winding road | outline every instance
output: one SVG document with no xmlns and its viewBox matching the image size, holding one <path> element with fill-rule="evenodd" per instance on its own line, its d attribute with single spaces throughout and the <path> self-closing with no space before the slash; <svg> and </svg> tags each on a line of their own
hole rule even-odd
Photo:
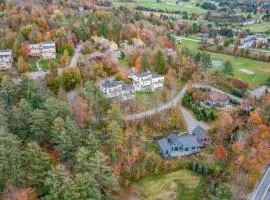
<svg viewBox="0 0 270 200">
<path fill-rule="evenodd" d="M 129 121 L 138 119 L 142 119 L 144 118 L 164 111 L 176 106 L 182 99 L 187 89 L 187 86 L 184 86 L 179 92 L 175 98 L 171 101 L 155 109 L 152 109 L 144 112 L 131 115 L 128 115 L 123 118 L 127 121 Z M 188 132 L 190 133 L 198 126 L 200 126 L 205 129 L 209 129 L 209 126 L 206 124 L 202 122 L 197 120 L 188 110 L 181 105 L 180 108 L 180 110 L 185 120 L 187 127 Z"/>
<path fill-rule="evenodd" d="M 269 192 L 270 184 L 270 167 L 268 167 L 265 173 L 263 178 L 257 188 L 252 198 L 250 199 L 253 200 L 269 200 L 270 198 L 270 190 Z"/>
</svg>

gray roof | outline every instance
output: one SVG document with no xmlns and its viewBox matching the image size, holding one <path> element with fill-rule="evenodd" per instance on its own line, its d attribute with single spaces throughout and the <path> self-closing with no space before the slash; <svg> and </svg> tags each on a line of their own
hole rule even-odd
<svg viewBox="0 0 270 200">
<path fill-rule="evenodd" d="M 107 88 L 113 88 L 119 86 L 120 84 L 124 84 L 123 83 L 122 81 L 108 81 L 110 80 L 106 81 L 102 84 L 102 87 L 109 89 Z"/>
<path fill-rule="evenodd" d="M 178 136 L 174 134 L 170 134 L 168 137 L 164 138 L 158 140 L 159 147 L 164 151 L 170 150 L 171 149 L 171 145 L 175 143 L 179 143 L 184 146 L 183 147 L 183 148 L 200 147 L 201 145 L 198 141 L 196 136 L 191 135 L 179 136 Z"/>
<path fill-rule="evenodd" d="M 198 126 L 192 131 L 192 135 L 199 137 L 209 137 L 207 132 L 200 126 Z"/>
</svg>

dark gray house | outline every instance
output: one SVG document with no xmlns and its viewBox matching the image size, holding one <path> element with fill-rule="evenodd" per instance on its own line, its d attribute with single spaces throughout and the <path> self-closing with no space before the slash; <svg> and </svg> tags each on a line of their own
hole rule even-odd
<svg viewBox="0 0 270 200">
<path fill-rule="evenodd" d="M 160 153 L 166 158 L 173 157 L 179 157 L 192 154 L 200 151 L 201 146 L 202 146 L 198 141 L 196 136 L 190 135 L 180 136 L 173 134 L 172 134 L 167 137 L 159 140 L 158 139 L 158 144 L 160 149 Z"/>
<path fill-rule="evenodd" d="M 211 144 L 211 138 L 208 134 L 201 126 L 198 126 L 192 131 L 192 135 L 197 137 L 198 142 L 202 144 L 202 146 L 206 147 L 206 146 Z"/>
</svg>

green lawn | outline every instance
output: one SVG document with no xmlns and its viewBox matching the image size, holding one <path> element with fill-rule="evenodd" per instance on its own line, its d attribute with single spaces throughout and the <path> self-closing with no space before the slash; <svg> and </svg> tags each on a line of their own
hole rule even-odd
<svg viewBox="0 0 270 200">
<path fill-rule="evenodd" d="M 151 176 L 144 179 L 138 183 L 138 187 L 140 188 L 143 198 L 147 200 L 158 199 L 165 199 L 192 200 L 196 200 L 201 199 L 202 192 L 205 185 L 205 179 L 197 174 L 191 171 L 187 170 L 182 170 L 174 172 L 157 176 Z M 171 193 L 174 193 L 173 198 L 171 197 Z"/>
<path fill-rule="evenodd" d="M 248 29 L 252 32 L 260 33 L 264 33 L 265 31 L 269 31 L 270 29 L 270 22 L 264 22 L 257 24 L 253 24 L 245 26 L 240 27 L 243 29 Z"/>
<path fill-rule="evenodd" d="M 234 70 L 234 77 L 235 77 L 248 83 L 250 88 L 255 88 L 264 83 L 266 79 L 270 76 L 270 63 L 261 61 L 254 60 L 246 58 L 238 57 L 222 54 L 209 52 L 213 60 L 218 60 L 223 61 L 228 60 L 232 63 Z M 178 47 L 181 48 L 187 47 L 191 52 L 195 54 L 197 52 L 200 45 L 198 42 L 184 40 Z M 239 70 L 245 69 L 255 73 L 253 74 L 248 74 L 241 71 Z"/>
<path fill-rule="evenodd" d="M 140 6 L 147 8 L 157 9 L 161 9 L 171 11 L 178 11 L 187 12 L 188 14 L 195 13 L 203 13 L 207 11 L 205 10 L 200 7 L 196 7 L 197 0 L 191 0 L 188 2 L 181 2 L 178 4 L 174 3 L 177 1 L 173 0 L 167 0 L 166 2 L 162 2 L 158 3 L 157 2 L 156 0 L 137 0 L 137 4 L 134 4 Z M 115 1 L 113 4 L 116 6 L 125 5 L 131 5 L 131 4 Z"/>
<path fill-rule="evenodd" d="M 49 66 L 50 60 L 40 60 L 39 63 L 40 68 L 43 70 L 47 71 L 49 68 Z M 29 61 L 31 68 L 30 72 L 31 71 L 38 71 L 36 63 L 39 60 L 37 59 L 30 59 Z M 59 65 L 60 65 L 61 59 L 61 55 L 58 53 L 57 52 L 55 62 Z"/>
</svg>

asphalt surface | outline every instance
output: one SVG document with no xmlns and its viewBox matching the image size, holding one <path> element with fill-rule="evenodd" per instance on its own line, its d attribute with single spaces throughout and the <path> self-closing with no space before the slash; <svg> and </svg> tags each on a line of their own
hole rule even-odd
<svg viewBox="0 0 270 200">
<path fill-rule="evenodd" d="M 171 101 L 155 109 L 150 110 L 140 113 L 132 115 L 129 115 L 124 118 L 127 121 L 145 118 L 146 117 L 159 113 L 176 106 L 182 99 L 187 89 L 187 88 L 185 85 L 179 92 L 175 98 Z M 191 133 L 198 125 L 207 130 L 208 129 L 209 129 L 208 125 L 204 123 L 197 120 L 187 109 L 182 106 L 181 105 L 180 109 L 186 123 L 188 132 Z"/>
<path fill-rule="evenodd" d="M 270 200 L 270 190 L 269 192 L 270 184 L 270 168 L 269 166 L 265 173 L 261 181 L 253 195 L 252 200 Z"/>
<path fill-rule="evenodd" d="M 76 48 L 73 56 L 69 66 L 70 67 L 72 68 L 77 66 L 78 59 L 80 54 L 80 52 L 82 48 L 82 44 L 79 44 Z"/>
</svg>

